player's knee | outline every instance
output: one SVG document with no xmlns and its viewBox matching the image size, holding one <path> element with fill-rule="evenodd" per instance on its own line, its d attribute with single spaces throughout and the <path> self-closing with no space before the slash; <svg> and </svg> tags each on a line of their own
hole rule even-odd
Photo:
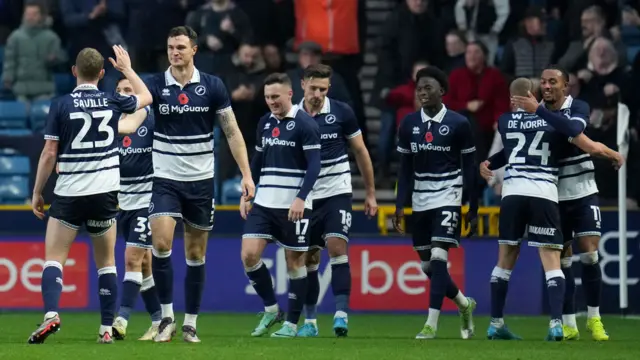
<svg viewBox="0 0 640 360">
<path fill-rule="evenodd" d="M 585 237 L 580 237 L 578 240 L 578 244 L 579 248 L 582 253 L 595 252 L 597 252 L 598 248 L 598 245 L 600 238 L 599 236 L 583 236 Z"/>
<path fill-rule="evenodd" d="M 204 260 L 206 249 L 202 246 L 194 245 L 190 245 L 192 246 L 188 246 L 185 250 L 185 255 L 187 260 L 193 260 L 195 261 Z"/>
<path fill-rule="evenodd" d="M 447 261 L 448 259 L 448 251 L 442 247 L 434 246 L 431 250 L 431 261 Z"/>
<path fill-rule="evenodd" d="M 497 266 L 492 270 L 491 277 L 491 282 L 497 282 L 498 280 L 509 281 L 512 273 L 512 270 L 508 269 L 505 269 L 498 266 Z"/>
<path fill-rule="evenodd" d="M 174 226 L 170 226 L 162 217 L 150 218 L 150 224 L 152 232 L 152 238 L 153 248 L 159 251 L 165 252 L 171 250 L 172 247 L 173 235 L 175 228 Z M 171 221 L 176 221 L 170 218 L 169 218 Z"/>
<path fill-rule="evenodd" d="M 253 251 L 253 249 L 249 249 L 243 248 L 241 252 L 241 260 L 245 268 L 249 268 L 253 267 L 258 264 L 261 260 L 261 255 L 258 251 Z"/>
<path fill-rule="evenodd" d="M 288 271 L 292 271 L 299 268 L 304 267 L 306 268 L 305 264 L 306 260 L 305 252 L 300 252 L 285 250 L 285 254 L 287 269 Z"/>
<path fill-rule="evenodd" d="M 313 252 L 308 252 L 306 255 L 306 260 L 305 258 L 306 266 L 307 268 L 311 267 L 315 267 L 316 271 L 318 267 L 321 259 L 320 251 L 311 251 Z"/>
<path fill-rule="evenodd" d="M 307 268 L 303 266 L 301 267 L 288 269 L 288 276 L 290 280 L 297 279 L 302 279 L 306 277 L 307 277 Z"/>
<path fill-rule="evenodd" d="M 327 246 L 328 252 L 330 257 L 335 257 L 347 254 L 347 241 L 344 239 L 335 237 L 331 237 L 327 239 Z"/>
<path fill-rule="evenodd" d="M 151 269 L 152 263 L 152 252 L 149 250 L 145 250 L 144 256 L 142 258 L 141 266 L 143 270 L 147 269 Z"/>
<path fill-rule="evenodd" d="M 592 265 L 598 263 L 599 257 L 598 258 L 598 254 L 597 250 L 592 252 L 582 253 L 580 255 L 580 260 L 582 264 L 587 265 Z"/>
</svg>

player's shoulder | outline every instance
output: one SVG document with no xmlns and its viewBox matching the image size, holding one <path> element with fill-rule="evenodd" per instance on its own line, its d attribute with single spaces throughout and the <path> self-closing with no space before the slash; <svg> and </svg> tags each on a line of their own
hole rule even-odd
<svg viewBox="0 0 640 360">
<path fill-rule="evenodd" d="M 303 129 L 319 129 L 319 126 L 316 120 L 312 117 L 306 112 L 301 109 L 296 105 L 294 105 L 295 109 L 294 110 L 295 113 L 294 118 L 297 124 Z"/>
<path fill-rule="evenodd" d="M 413 126 L 421 122 L 421 116 L 420 111 L 416 111 L 408 114 L 401 120 L 400 124 L 400 128 L 405 128 L 411 126 Z"/>
<path fill-rule="evenodd" d="M 589 107 L 588 103 L 583 100 L 574 98 L 573 97 L 570 108 L 572 113 L 577 113 L 584 114 L 588 115 L 590 111 L 590 107 Z"/>
<path fill-rule="evenodd" d="M 464 115 L 458 112 L 448 109 L 447 110 L 444 116 L 444 118 L 450 121 L 456 123 L 467 123 L 469 122 L 468 118 Z"/>
<path fill-rule="evenodd" d="M 216 75 L 205 73 L 201 71 L 199 71 L 200 78 L 200 82 L 204 85 L 208 87 L 215 87 L 223 83 L 222 79 Z"/>
<path fill-rule="evenodd" d="M 166 76 L 166 72 L 162 72 L 160 73 L 154 73 L 150 75 L 145 77 L 144 81 L 147 86 L 160 86 L 165 87 L 167 83 Z"/>
<path fill-rule="evenodd" d="M 342 115 L 354 113 L 350 105 L 345 102 L 327 97 L 328 102 L 329 100 L 331 114 L 332 113 L 339 113 Z"/>
</svg>

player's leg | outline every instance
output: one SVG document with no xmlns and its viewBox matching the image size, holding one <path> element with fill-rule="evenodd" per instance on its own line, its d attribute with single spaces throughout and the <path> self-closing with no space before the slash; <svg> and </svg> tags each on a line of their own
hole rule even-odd
<svg viewBox="0 0 640 360">
<path fill-rule="evenodd" d="M 511 332 L 505 324 L 504 317 L 504 310 L 511 274 L 515 266 L 520 250 L 520 245 L 526 231 L 528 204 L 529 199 L 519 196 L 508 196 L 502 199 L 499 223 L 499 251 L 497 264 L 492 271 L 490 280 L 491 294 L 491 321 L 487 333 L 487 338 L 491 340 L 520 340 L 521 337 Z"/>
<path fill-rule="evenodd" d="M 152 233 L 152 272 L 162 310 L 162 318 L 155 341 L 160 342 L 170 341 L 175 332 L 175 316 L 173 310 L 173 269 L 171 259 L 172 246 L 176 223 L 176 219 L 182 217 L 182 211 L 178 194 L 180 190 L 178 182 L 160 178 L 154 178 L 151 202 L 149 208 L 149 222 Z"/>
<path fill-rule="evenodd" d="M 43 321 L 33 333 L 29 336 L 28 343 L 33 344 L 39 344 L 44 342 L 48 336 L 58 331 L 61 325 L 59 314 L 59 302 L 62 291 L 63 283 L 63 267 L 67 259 L 68 253 L 80 227 L 80 223 L 71 219 L 66 208 L 70 205 L 65 203 L 65 199 L 56 198 L 53 203 L 50 209 L 50 217 L 47 224 L 45 239 L 45 261 L 43 268 L 41 286 L 41 291 L 44 307 L 45 316 Z M 55 218 L 54 215 L 68 220 Z"/>
<path fill-rule="evenodd" d="M 307 278 L 307 270 L 305 264 L 305 256 L 309 246 L 309 227 L 311 210 L 306 210 L 302 218 L 294 223 L 287 220 L 287 211 L 285 210 L 279 217 L 280 230 L 274 232 L 274 237 L 279 240 L 279 245 L 285 248 L 285 254 L 289 283 L 289 294 L 288 307 L 286 319 L 281 329 L 270 335 L 273 337 L 283 337 L 288 338 L 297 336 L 297 326 L 304 306 L 308 283 Z"/>
<path fill-rule="evenodd" d="M 564 275 L 562 271 L 560 258 L 564 243 L 564 239 L 562 233 L 558 204 L 545 199 L 535 198 L 531 199 L 532 207 L 532 215 L 528 230 L 528 235 L 529 245 L 538 248 L 540 257 L 545 274 L 550 312 L 550 319 L 547 340 L 552 341 L 563 341 L 564 335 L 562 324 L 562 312 L 564 301 L 566 286 Z"/>
<path fill-rule="evenodd" d="M 143 258 L 142 265 L 142 271 L 143 279 L 140 291 L 145 307 L 151 318 L 152 323 L 148 330 L 137 340 L 146 341 L 154 340 L 154 339 L 157 334 L 159 326 L 162 319 L 162 312 L 157 290 L 152 273 L 152 253 L 151 249 L 147 249 Z"/>
<path fill-rule="evenodd" d="M 565 294 L 562 313 L 563 328 L 564 340 L 579 340 L 579 332 L 576 321 L 576 300 L 575 295 L 576 289 L 574 272 L 572 267 L 573 263 L 573 250 L 572 246 L 574 236 L 575 220 L 576 222 L 574 207 L 575 201 L 564 201 L 559 203 L 559 207 L 562 230 L 564 241 L 564 247 L 561 254 L 561 267 L 565 280 Z"/>
<path fill-rule="evenodd" d="M 249 214 L 244 226 L 242 241 L 241 258 L 246 274 L 257 295 L 262 299 L 264 307 L 264 313 L 259 323 L 250 335 L 257 337 L 267 334 L 270 328 L 275 324 L 282 321 L 283 315 L 278 306 L 270 272 L 265 264 L 262 260 L 262 255 L 267 244 L 272 238 L 272 222 L 268 210 L 256 204 Z"/>
<path fill-rule="evenodd" d="M 181 199 L 183 211 L 185 250 L 187 269 L 184 282 L 185 304 L 185 316 L 182 328 L 184 342 L 201 342 L 196 334 L 197 320 L 204 290 L 206 273 L 205 259 L 209 234 L 213 228 L 215 212 L 215 203 L 212 180 L 204 180 L 186 184 L 186 188 L 181 194 Z"/>
<path fill-rule="evenodd" d="M 593 195 L 583 200 L 579 212 L 579 218 L 576 229 L 576 236 L 580 253 L 580 261 L 582 265 L 582 285 L 585 293 L 585 297 L 587 305 L 587 330 L 592 333 L 592 338 L 597 341 L 605 341 L 609 339 L 609 335 L 605 330 L 600 315 L 599 311 L 602 282 L 602 274 L 600 265 L 598 261 L 598 248 L 600 239 L 601 221 L 600 209 L 597 200 L 597 196 Z"/>
<path fill-rule="evenodd" d="M 305 297 L 304 311 L 305 321 L 304 325 L 298 330 L 298 336 L 303 337 L 314 337 L 318 336 L 317 314 L 317 304 L 319 297 L 320 288 L 318 271 L 321 258 L 321 252 L 322 248 L 318 247 L 310 248 L 305 257 L 305 264 L 307 271 L 307 293 Z"/>
</svg>

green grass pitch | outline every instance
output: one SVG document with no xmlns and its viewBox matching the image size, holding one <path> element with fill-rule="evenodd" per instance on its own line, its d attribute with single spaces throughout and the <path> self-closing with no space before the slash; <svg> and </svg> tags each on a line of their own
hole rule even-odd
<svg viewBox="0 0 640 360">
<path fill-rule="evenodd" d="M 365 359 L 369 360 L 388 359 L 452 360 L 465 359 L 533 359 L 537 360 L 640 359 L 640 321 L 625 319 L 613 316 L 602 318 L 611 338 L 608 342 L 595 343 L 585 329 L 585 318 L 578 318 L 582 338 L 578 341 L 551 343 L 543 341 L 548 324 L 547 317 L 507 317 L 509 328 L 524 337 L 524 341 L 488 341 L 485 335 L 488 317 L 475 317 L 476 335 L 472 340 L 460 340 L 457 316 L 441 316 L 437 340 L 415 340 L 414 336 L 422 327 L 426 316 L 412 315 L 351 315 L 349 338 L 334 338 L 331 327 L 333 321 L 328 315 L 318 319 L 320 338 L 277 339 L 268 337 L 252 338 L 249 334 L 260 319 L 255 315 L 233 314 L 204 314 L 198 318 L 198 334 L 202 341 L 199 345 L 183 343 L 180 330 L 172 343 L 160 344 L 136 341 L 150 323 L 146 314 L 137 314 L 130 320 L 126 339 L 111 345 L 95 344 L 100 316 L 96 313 L 61 313 L 62 329 L 41 345 L 26 345 L 26 339 L 42 319 L 41 313 L 2 313 L 0 317 L 0 359 L 56 359 L 61 360 L 90 359 L 179 359 L 183 360 L 202 359 L 277 359 L 282 360 L 295 359 L 306 360 L 327 359 L 346 360 Z M 182 320 L 182 315 L 178 315 L 178 325 Z"/>
</svg>

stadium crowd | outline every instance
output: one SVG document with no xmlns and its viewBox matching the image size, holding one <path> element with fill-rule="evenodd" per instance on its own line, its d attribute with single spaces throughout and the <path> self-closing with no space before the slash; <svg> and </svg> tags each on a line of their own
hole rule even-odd
<svg viewBox="0 0 640 360">
<path fill-rule="evenodd" d="M 303 98 L 300 83 L 303 68 L 321 62 L 331 65 L 335 71 L 329 96 L 351 104 L 366 138 L 367 122 L 380 121 L 379 142 L 373 144 L 379 187 L 393 187 L 390 164 L 396 160 L 395 146 L 397 125 L 405 115 L 417 109 L 414 76 L 418 70 L 428 65 L 440 67 L 449 74 L 450 90 L 443 99 L 446 106 L 467 116 L 474 127 L 479 160 L 484 160 L 498 144 L 495 128 L 498 115 L 509 110 L 508 85 L 515 77 L 529 77 L 536 81 L 545 65 L 556 63 L 570 72 L 570 95 L 589 102 L 591 114 L 587 135 L 616 150 L 618 103 L 624 103 L 629 110 L 628 207 L 638 208 L 640 188 L 635 180 L 639 172 L 637 132 L 640 95 L 636 85 L 640 79 L 640 0 L 342 0 L 338 1 L 300 0 L 0 0 L 0 46 L 4 47 L 0 96 L 5 100 L 14 98 L 27 103 L 52 98 L 58 93 L 53 74 L 67 72 L 79 50 L 85 47 L 97 48 L 106 59 L 111 55 L 111 44 L 123 44 L 132 55 L 135 70 L 140 73 L 162 72 L 167 68 L 166 35 L 171 27 L 187 24 L 199 34 L 196 64 L 200 70 L 220 76 L 226 85 L 249 151 L 254 149 L 255 127 L 260 116 L 268 111 L 262 95 L 262 80 L 271 72 L 286 71 L 293 80 L 295 104 Z M 377 69 L 373 92 L 365 103 L 360 78 L 367 50 L 367 3 L 397 3 L 386 19 L 375 46 Z M 616 205 L 618 183 L 608 163 L 594 159 L 596 177 L 602 206 Z M 224 137 L 220 138 L 217 177 L 223 180 L 234 177 L 237 170 Z M 499 179 L 485 190 L 484 205 L 497 204 L 500 192 Z M 114 89 L 118 74 L 107 61 L 103 89 Z M 380 109 L 380 119 L 366 118 L 365 105 Z M 298 54 L 293 62 L 287 62 L 289 52 Z"/>
</svg>

